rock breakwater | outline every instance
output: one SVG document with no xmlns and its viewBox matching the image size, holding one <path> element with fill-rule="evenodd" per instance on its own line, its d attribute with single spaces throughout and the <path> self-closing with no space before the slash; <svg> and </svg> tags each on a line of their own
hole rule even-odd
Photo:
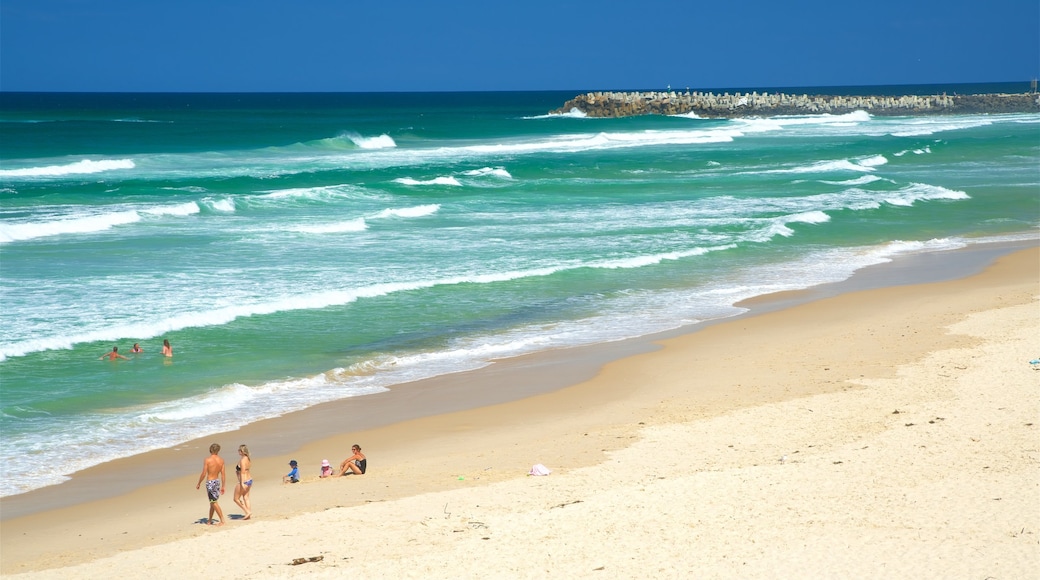
<svg viewBox="0 0 1040 580">
<path fill-rule="evenodd" d="M 706 118 L 728 118 L 762 116 L 820 114 L 840 114 L 863 110 L 873 115 L 896 116 L 996 113 L 1040 113 L 1040 93 L 1007 94 L 871 96 L 794 95 L 779 93 L 728 93 L 667 91 L 663 92 L 592 92 L 577 96 L 549 114 L 566 114 L 576 110 L 590 117 L 624 117 L 642 115 L 677 115 L 692 114 Z"/>
</svg>

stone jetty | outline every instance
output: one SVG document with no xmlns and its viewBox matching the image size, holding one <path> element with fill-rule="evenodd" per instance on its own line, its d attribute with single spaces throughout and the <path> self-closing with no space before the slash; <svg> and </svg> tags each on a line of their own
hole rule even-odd
<svg viewBox="0 0 1040 580">
<path fill-rule="evenodd" d="M 590 117 L 623 117 L 654 114 L 661 115 L 682 115 L 691 113 L 704 118 L 764 117 L 781 115 L 840 114 L 856 111 L 863 111 L 880 116 L 953 115 L 987 113 L 1040 113 L 1040 93 L 1007 94 L 871 96 L 838 96 L 772 93 L 728 93 L 667 91 L 663 92 L 592 92 L 577 96 L 549 114 L 563 114 L 578 110 Z"/>
</svg>

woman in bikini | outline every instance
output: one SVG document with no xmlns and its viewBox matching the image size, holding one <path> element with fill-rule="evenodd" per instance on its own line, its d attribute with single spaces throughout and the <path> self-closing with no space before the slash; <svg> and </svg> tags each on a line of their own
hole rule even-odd
<svg viewBox="0 0 1040 580">
<path fill-rule="evenodd" d="M 348 471 L 353 474 L 360 475 L 364 474 L 367 468 L 367 459 L 361 451 L 360 446 L 356 444 L 352 446 L 353 455 L 344 460 L 340 467 L 340 476 L 348 475 Z"/>
<path fill-rule="evenodd" d="M 253 482 L 250 471 L 251 465 L 251 461 L 248 448 L 244 444 L 239 446 L 238 451 L 240 456 L 240 460 L 236 466 L 237 483 L 234 496 L 234 501 L 244 512 L 244 520 L 251 520 L 251 508 L 249 494 Z"/>
</svg>

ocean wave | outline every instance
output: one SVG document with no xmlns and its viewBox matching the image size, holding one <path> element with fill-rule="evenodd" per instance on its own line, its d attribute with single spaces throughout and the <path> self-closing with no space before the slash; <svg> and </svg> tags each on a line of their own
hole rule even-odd
<svg viewBox="0 0 1040 580">
<path fill-rule="evenodd" d="M 286 228 L 287 230 L 302 233 L 319 234 L 344 233 L 364 231 L 368 228 L 365 218 L 356 218 L 356 219 L 317 225 L 303 225 Z"/>
<path fill-rule="evenodd" d="M 68 234 L 86 234 L 102 232 L 118 226 L 140 222 L 143 216 L 185 216 L 199 213 L 200 208 L 194 201 L 179 204 L 112 211 L 99 211 L 90 215 L 72 216 L 49 220 L 19 223 L 0 223 L 0 244 Z"/>
<path fill-rule="evenodd" d="M 754 235 L 754 241 L 765 241 L 777 234 L 791 235 L 785 224 L 794 222 L 809 223 L 824 223 L 832 220 L 827 212 L 876 210 L 884 204 L 910 206 L 917 201 L 970 199 L 966 193 L 926 184 L 912 183 L 894 189 L 870 190 L 860 186 L 880 181 L 887 187 L 892 181 L 884 179 L 875 179 L 860 183 L 858 179 L 833 184 L 846 187 L 838 191 L 802 196 L 787 196 L 742 198 L 716 198 L 717 203 L 724 203 L 725 209 L 716 220 L 718 225 L 730 226 L 751 223 L 766 223 L 768 235 Z M 782 214 L 774 217 L 761 217 L 773 212 Z M 760 234 L 762 230 L 755 230 Z"/>
<path fill-rule="evenodd" d="M 755 173 L 789 174 L 822 173 L 826 173 L 843 171 L 866 172 L 873 172 L 875 168 L 888 162 L 884 155 L 875 155 L 854 159 L 821 160 L 805 165 L 787 168 L 768 169 L 756 170 Z M 753 172 L 741 172 L 747 174 Z"/>
<path fill-rule="evenodd" d="M 137 211 L 127 210 L 82 217 L 32 223 L 0 224 L 0 243 L 8 243 L 58 235 L 93 233 L 104 231 L 116 226 L 138 222 L 142 218 Z"/>
<path fill-rule="evenodd" d="M 487 167 L 466 171 L 462 174 L 469 177 L 478 177 L 491 176 L 503 179 L 513 179 L 512 175 L 504 168 L 500 167 L 495 168 Z"/>
<path fill-rule="evenodd" d="M 696 248 L 687 251 L 656 255 L 649 258 L 635 257 L 618 260 L 564 263 L 538 268 L 520 269 L 383 283 L 342 290 L 327 290 L 305 293 L 296 288 L 272 299 L 249 302 L 247 298 L 237 299 L 233 305 L 168 314 L 162 317 L 96 328 L 85 332 L 66 332 L 59 335 L 46 337 L 36 336 L 32 338 L 0 345 L 0 361 L 41 351 L 71 349 L 77 344 L 117 341 L 132 337 L 139 342 L 188 328 L 222 326 L 240 318 L 303 310 L 315 310 L 349 304 L 361 299 L 372 298 L 441 286 L 452 286 L 464 284 L 487 284 L 528 278 L 549 276 L 558 272 L 586 268 L 606 268 L 635 267 L 659 262 L 663 259 L 675 259 L 697 255 L 720 248 Z"/>
<path fill-rule="evenodd" d="M 902 157 L 908 153 L 912 153 L 916 155 L 919 155 L 931 153 L 930 147 L 925 147 L 909 150 L 903 150 L 892 154 L 896 157 Z"/>
<path fill-rule="evenodd" d="M 210 209 L 216 212 L 223 213 L 233 213 L 236 209 L 234 198 L 228 197 L 220 200 L 210 199 L 203 200 L 203 203 Z"/>
<path fill-rule="evenodd" d="M 144 119 L 134 118 L 119 118 L 117 119 L 112 119 L 111 122 L 124 123 L 128 123 L 169 124 L 173 124 L 173 121 L 163 120 Z"/>
<path fill-rule="evenodd" d="M 159 216 L 171 215 L 174 216 L 184 216 L 196 214 L 200 212 L 200 208 L 198 204 L 192 201 L 174 205 L 149 208 L 145 208 L 138 210 L 141 214 Z"/>
<path fill-rule="evenodd" d="M 374 136 L 364 136 L 356 132 L 347 131 L 334 137 L 330 137 L 283 147 L 273 147 L 266 150 L 277 154 L 298 153 L 302 151 L 320 151 L 325 150 L 333 153 L 340 152 L 348 152 L 352 150 L 371 150 L 395 148 L 397 145 L 393 138 L 386 134 Z"/>
<path fill-rule="evenodd" d="M 263 191 L 259 197 L 243 198 L 241 200 L 251 204 L 261 200 L 324 200 L 335 199 L 357 193 L 362 190 L 357 186 L 344 184 L 339 185 L 291 188 Z"/>
<path fill-rule="evenodd" d="M 101 160 L 97 161 L 86 159 L 62 165 L 53 165 L 15 169 L 0 169 L 0 178 L 25 177 L 60 177 L 72 175 L 83 175 L 123 169 L 134 169 L 136 166 L 133 160 L 128 159 Z"/>
<path fill-rule="evenodd" d="M 420 217 L 434 214 L 442 207 L 438 204 L 427 204 L 411 207 L 394 209 L 394 208 L 382 210 L 371 217 L 374 219 L 393 217 Z"/>
<path fill-rule="evenodd" d="M 412 178 L 397 178 L 392 181 L 405 185 L 414 186 L 436 185 L 457 186 L 463 186 L 454 176 L 442 176 L 426 180 L 419 180 Z"/>
<path fill-rule="evenodd" d="M 788 225 L 795 223 L 817 224 L 826 223 L 831 220 L 830 216 L 823 211 L 816 210 L 757 220 L 765 224 L 761 227 L 750 231 L 744 236 L 744 240 L 759 243 L 766 242 L 777 236 L 786 237 L 792 237 L 796 232 Z"/>
<path fill-rule="evenodd" d="M 918 183 L 912 183 L 896 191 L 889 193 L 884 197 L 884 201 L 889 204 L 899 206 L 912 206 L 916 201 L 937 200 L 960 200 L 971 199 L 966 192 L 947 189 L 940 186 Z"/>
<path fill-rule="evenodd" d="M 888 163 L 887 158 L 880 154 L 858 159 L 856 162 L 859 165 L 863 167 L 875 167 L 883 165 Z"/>
<path fill-rule="evenodd" d="M 182 191 L 190 193 L 205 193 L 208 191 L 206 188 L 199 186 L 185 186 L 181 187 L 163 187 L 159 189 L 170 191 Z"/>
<path fill-rule="evenodd" d="M 143 179 L 189 176 L 193 178 L 252 176 L 264 178 L 332 170 L 362 170 L 419 166 L 434 163 L 461 163 L 505 156 L 550 153 L 565 153 L 628 148 L 723 143 L 764 132 L 779 131 L 810 137 L 818 135 L 918 135 L 1002 122 L 1015 123 L 1023 122 L 1020 117 L 902 118 L 873 117 L 863 111 L 841 115 L 728 120 L 705 128 L 699 120 L 697 128 L 562 134 L 534 138 L 479 142 L 475 144 L 438 146 L 437 142 L 428 142 L 417 148 L 400 148 L 390 135 L 363 136 L 351 133 L 306 145 L 230 152 L 152 155 L 133 160 L 84 161 L 66 165 L 2 170 L 0 176 L 15 180 L 17 175 L 37 174 L 58 177 L 71 172 L 92 172 L 134 168 L 133 177 Z M 404 178 L 408 185 L 438 184 L 421 178 Z M 857 170 L 870 166 L 861 162 L 853 162 L 844 169 Z M 810 167 L 801 171 L 815 171 L 819 169 Z"/>
<path fill-rule="evenodd" d="M 601 269 L 620 269 L 639 268 L 654 265 L 669 260 L 679 260 L 685 258 L 700 256 L 716 251 L 721 251 L 735 248 L 736 244 L 727 244 L 713 247 L 698 247 L 687 250 L 624 258 L 600 261 L 589 263 L 586 267 Z"/>
<path fill-rule="evenodd" d="M 867 174 L 849 180 L 839 181 L 820 180 L 821 183 L 832 185 L 854 186 L 865 185 L 878 181 L 884 180 L 885 179 L 871 174 Z"/>
<path fill-rule="evenodd" d="M 777 131 L 794 128 L 831 127 L 840 127 L 844 128 L 857 126 L 860 124 L 870 122 L 873 118 L 870 114 L 864 111 L 855 111 L 848 113 L 836 115 L 832 114 L 785 116 L 781 116 L 762 118 L 748 118 L 732 119 L 732 123 L 743 128 L 747 133 L 756 133 Z"/>
<path fill-rule="evenodd" d="M 897 137 L 911 137 L 932 135 L 936 133 L 974 128 L 992 124 L 991 120 L 979 117 L 962 117 L 952 118 L 930 117 L 921 117 L 901 120 L 898 126 L 888 130 L 888 134 Z"/>
<path fill-rule="evenodd" d="M 588 117 L 586 113 L 575 107 L 564 113 L 552 113 L 540 115 L 524 117 L 524 119 L 536 119 L 559 118 L 579 118 L 583 119 Z"/>
<path fill-rule="evenodd" d="M 394 148 L 397 147 L 396 142 L 388 135 L 384 134 L 373 137 L 365 137 L 355 133 L 347 133 L 343 135 L 353 142 L 358 148 L 368 150 Z"/>
</svg>

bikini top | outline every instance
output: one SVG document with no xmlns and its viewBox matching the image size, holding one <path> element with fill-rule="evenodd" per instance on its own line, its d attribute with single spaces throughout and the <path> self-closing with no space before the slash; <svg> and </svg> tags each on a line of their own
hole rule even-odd
<svg viewBox="0 0 1040 580">
<path fill-rule="evenodd" d="M 236 465 L 236 472 L 241 472 L 241 465 Z"/>
</svg>

